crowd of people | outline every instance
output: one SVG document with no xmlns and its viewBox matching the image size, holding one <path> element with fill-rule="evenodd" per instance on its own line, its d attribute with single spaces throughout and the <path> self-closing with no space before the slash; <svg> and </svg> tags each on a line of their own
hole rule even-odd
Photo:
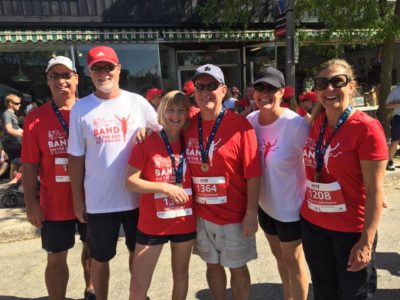
<svg viewBox="0 0 400 300">
<path fill-rule="evenodd" d="M 148 90 L 145 97 L 121 89 L 119 85 L 121 66 L 117 53 L 108 46 L 96 46 L 87 53 L 87 67 L 96 92 L 77 100 L 76 93 L 79 77 L 72 61 L 68 57 L 58 56 L 49 60 L 45 73 L 52 97 L 50 101 L 28 113 L 21 130 L 14 114 L 20 108 L 21 98 L 14 96 L 6 97 L 7 110 L 3 115 L 3 149 L 10 159 L 21 157 L 28 222 L 41 229 L 42 248 L 48 253 L 45 280 L 50 299 L 65 299 L 69 275 L 66 256 L 75 243 L 75 230 L 79 231 L 82 246 L 82 266 L 85 280 L 84 299 L 108 299 L 110 271 L 109 263 L 115 255 L 121 224 L 125 232 L 125 242 L 129 252 L 128 270 L 131 274 L 130 299 L 146 299 L 156 265 L 164 244 L 171 243 L 172 299 L 186 299 L 189 285 L 189 269 L 191 253 L 198 255 L 206 264 L 206 278 L 213 300 L 226 299 L 227 268 L 234 300 L 249 299 L 252 280 L 246 263 L 258 258 L 255 235 L 260 225 L 275 258 L 282 283 L 284 299 L 307 299 L 309 280 L 306 267 L 310 270 L 314 299 L 372 299 L 377 287 L 375 252 L 377 241 L 377 230 L 383 204 L 383 176 L 388 164 L 388 149 L 383 129 L 377 120 L 351 106 L 357 83 L 350 65 L 342 59 L 333 59 L 324 63 L 315 75 L 313 91 L 299 95 L 297 103 L 294 89 L 286 84 L 283 74 L 275 68 L 267 67 L 259 72 L 252 83 L 247 85 L 244 98 L 237 87 L 227 87 L 222 69 L 212 64 L 201 65 L 181 90 L 165 91 L 155 87 Z M 394 97 L 389 108 L 398 108 Z"/>
</svg>

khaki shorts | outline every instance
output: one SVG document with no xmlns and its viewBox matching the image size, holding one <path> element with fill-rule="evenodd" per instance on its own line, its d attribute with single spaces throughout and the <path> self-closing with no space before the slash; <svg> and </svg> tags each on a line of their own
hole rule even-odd
<svg viewBox="0 0 400 300">
<path fill-rule="evenodd" d="M 197 221 L 197 236 L 195 242 L 193 253 L 198 255 L 206 262 L 212 264 L 219 264 L 228 268 L 238 268 L 244 266 L 250 261 L 257 258 L 255 235 L 245 237 L 242 234 L 242 223 L 219 225 L 208 221 L 198 216 Z"/>
</svg>

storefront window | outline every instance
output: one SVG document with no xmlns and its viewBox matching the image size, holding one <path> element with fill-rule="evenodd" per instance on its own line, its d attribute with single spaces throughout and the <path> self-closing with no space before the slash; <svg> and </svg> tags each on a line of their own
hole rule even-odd
<svg viewBox="0 0 400 300">
<path fill-rule="evenodd" d="M 129 44 L 125 45 L 117 44 L 112 46 L 117 53 L 122 67 L 120 78 L 120 87 L 126 90 L 144 95 L 149 87 L 161 87 L 161 80 L 160 82 L 161 75 L 158 44 Z M 86 58 L 88 51 L 96 45 L 77 45 L 77 67 L 80 74 L 80 82 L 79 89 L 80 95 L 87 95 L 93 91 L 94 89 L 89 76 L 87 67 Z"/>
<path fill-rule="evenodd" d="M 66 45 L 56 45 L 52 44 L 46 45 L 26 45 L 15 44 L 11 45 L 2 45 L 0 56 L 0 108 L 2 112 L 5 108 L 3 98 L 10 93 L 15 93 L 23 97 L 22 106 L 20 110 L 21 115 L 30 101 L 39 99 L 45 101 L 49 99 L 51 95 L 47 85 L 45 70 L 49 59 L 58 55 L 62 55 L 70 57 L 70 46 Z"/>
</svg>

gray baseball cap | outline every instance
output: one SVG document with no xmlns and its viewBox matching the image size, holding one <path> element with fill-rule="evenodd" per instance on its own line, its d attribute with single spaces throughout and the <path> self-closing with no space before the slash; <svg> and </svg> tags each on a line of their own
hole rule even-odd
<svg viewBox="0 0 400 300">
<path fill-rule="evenodd" d="M 205 64 L 207 65 L 200 66 L 200 67 L 196 69 L 194 76 L 193 75 L 192 80 L 195 84 L 196 79 L 200 76 L 203 75 L 209 75 L 216 79 L 219 83 L 225 84 L 224 77 L 224 75 L 221 69 L 217 66 L 210 64 Z"/>
<path fill-rule="evenodd" d="M 266 83 L 278 88 L 283 88 L 285 85 L 285 80 L 283 74 L 278 69 L 271 67 L 267 67 L 267 68 L 259 72 L 256 76 L 256 80 L 254 81 L 254 85 L 256 85 L 260 83 Z"/>
</svg>

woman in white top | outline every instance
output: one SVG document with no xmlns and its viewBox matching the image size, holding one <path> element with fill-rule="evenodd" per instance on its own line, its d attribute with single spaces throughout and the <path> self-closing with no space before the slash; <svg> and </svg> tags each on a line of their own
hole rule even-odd
<svg viewBox="0 0 400 300">
<path fill-rule="evenodd" d="M 284 299 L 306 299 L 308 292 L 308 279 L 301 238 L 299 210 L 304 197 L 305 187 L 305 174 L 303 160 L 303 149 L 309 130 L 309 126 L 305 120 L 296 113 L 280 106 L 284 91 L 285 81 L 282 73 L 275 68 L 269 67 L 258 74 L 254 84 L 255 91 L 254 96 L 255 104 L 261 109 L 250 114 L 246 117 L 255 129 L 259 147 L 263 172 L 261 183 L 259 206 L 259 221 L 269 243 L 271 250 L 277 261 L 278 268 L 283 285 Z"/>
</svg>

